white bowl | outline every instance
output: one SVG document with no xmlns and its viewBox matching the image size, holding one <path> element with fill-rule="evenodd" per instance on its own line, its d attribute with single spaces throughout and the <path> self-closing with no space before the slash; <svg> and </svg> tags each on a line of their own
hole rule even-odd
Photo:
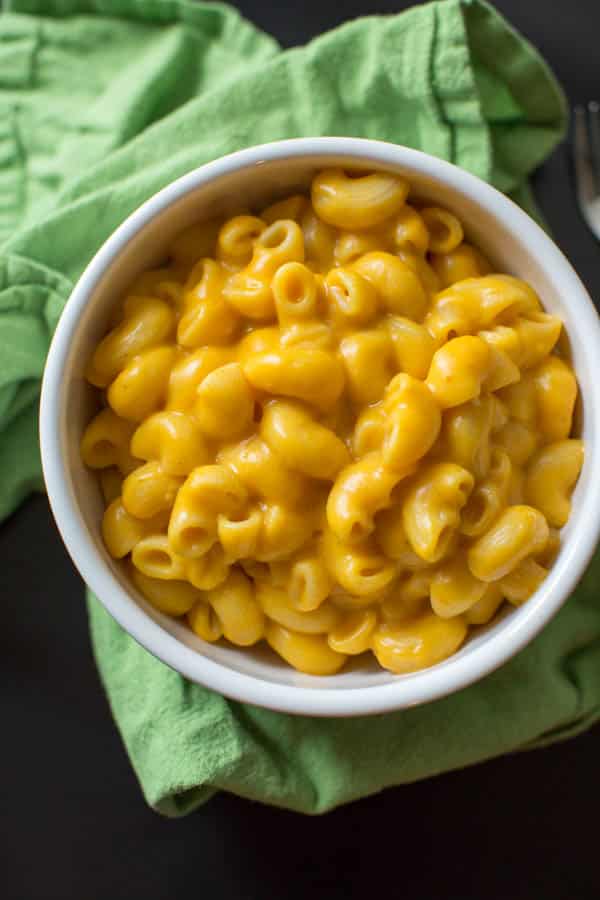
<svg viewBox="0 0 600 900">
<path fill-rule="evenodd" d="M 305 138 L 273 143 L 243 150 L 201 167 L 164 188 L 132 214 L 102 246 L 81 277 L 67 303 L 50 348 L 42 388 L 40 422 L 43 467 L 50 503 L 64 542 L 83 578 L 118 623 L 151 653 L 188 678 L 234 699 L 291 713 L 342 716 L 377 713 L 421 704 L 458 690 L 482 678 L 524 647 L 560 608 L 575 587 L 596 547 L 600 528 L 600 326 L 593 304 L 570 264 L 542 229 L 509 199 L 479 179 L 446 162 L 417 151 L 386 143 L 352 138 Z M 385 169 L 406 175 L 420 196 L 452 209 L 464 223 L 468 235 L 501 269 L 525 279 L 537 289 L 546 308 L 564 319 L 582 396 L 581 432 L 586 448 L 585 464 L 573 497 L 573 506 L 560 554 L 541 588 L 523 607 L 507 612 L 499 621 L 473 634 L 454 656 L 429 669 L 400 677 L 361 661 L 340 674 L 325 679 L 296 673 L 263 646 L 251 650 L 206 644 L 181 623 L 151 608 L 104 549 L 100 529 L 103 506 L 96 476 L 82 465 L 79 449 L 81 435 L 95 407 L 94 392 L 83 379 L 84 365 L 108 326 L 109 313 L 122 292 L 140 271 L 158 264 L 171 237 L 189 225 L 204 218 L 262 204 L 308 185 L 313 172 L 332 165 Z"/>
</svg>

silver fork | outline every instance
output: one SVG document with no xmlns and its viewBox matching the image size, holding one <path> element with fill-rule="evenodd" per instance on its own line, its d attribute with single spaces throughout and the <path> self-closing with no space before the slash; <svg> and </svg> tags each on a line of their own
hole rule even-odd
<svg viewBox="0 0 600 900">
<path fill-rule="evenodd" d="M 582 216 L 592 233 L 600 240 L 600 103 L 591 100 L 586 106 L 576 106 L 574 110 L 573 137 L 573 153 L 576 189 L 579 208 Z"/>
</svg>

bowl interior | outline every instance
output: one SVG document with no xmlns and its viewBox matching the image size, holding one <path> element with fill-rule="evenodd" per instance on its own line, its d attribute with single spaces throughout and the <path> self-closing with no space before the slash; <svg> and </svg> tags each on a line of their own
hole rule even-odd
<svg viewBox="0 0 600 900">
<path fill-rule="evenodd" d="M 237 213 L 241 207 L 255 209 L 296 190 L 306 190 L 315 171 L 330 165 L 347 165 L 360 168 L 396 170 L 410 179 L 415 196 L 447 207 L 460 217 L 468 237 L 490 257 L 499 270 L 523 277 L 537 289 L 547 310 L 561 315 L 572 338 L 572 355 L 584 398 L 593 391 L 589 362 L 575 339 L 578 323 L 557 283 L 544 266 L 544 260 L 523 245 L 516 231 L 502 224 L 472 196 L 459 191 L 409 165 L 395 166 L 375 161 L 331 154 L 263 161 L 212 179 L 174 200 L 134 234 L 101 276 L 79 319 L 62 373 L 59 403 L 59 433 L 70 497 L 99 557 L 127 596 L 121 599 L 127 604 L 137 604 L 163 629 L 184 644 L 230 670 L 279 685 L 308 687 L 317 690 L 366 688 L 398 681 L 398 677 L 360 659 L 341 674 L 325 679 L 298 674 L 280 661 L 267 647 L 239 650 L 223 644 L 207 645 L 181 623 L 164 616 L 151 608 L 128 581 L 121 567 L 108 556 L 101 539 L 100 528 L 103 506 L 96 475 L 82 465 L 79 449 L 80 437 L 96 406 L 94 392 L 83 379 L 84 366 L 106 330 L 111 311 L 135 276 L 146 269 L 159 266 L 165 260 L 165 249 L 170 239 L 188 225 L 216 215 Z M 458 654 L 435 668 L 443 669 L 495 638 L 499 631 L 518 624 L 519 617 L 530 614 L 531 608 L 543 604 L 551 588 L 553 573 L 533 599 L 523 608 L 507 612 L 488 627 L 474 631 Z M 567 538 L 589 485 L 590 469 L 587 462 L 574 495 L 571 524 L 563 531 Z M 593 440 L 584 402 L 578 426 L 585 441 Z M 400 677 L 405 680 L 420 678 L 419 673 Z"/>
</svg>

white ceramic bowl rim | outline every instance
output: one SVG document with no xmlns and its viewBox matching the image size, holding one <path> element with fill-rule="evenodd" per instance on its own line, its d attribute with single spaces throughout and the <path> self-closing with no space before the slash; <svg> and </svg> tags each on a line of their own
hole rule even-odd
<svg viewBox="0 0 600 900">
<path fill-rule="evenodd" d="M 538 225 L 508 198 L 472 174 L 422 152 L 382 142 L 351 138 L 324 137 L 292 139 L 249 148 L 208 163 L 168 185 L 131 214 L 98 251 L 75 286 L 56 329 L 48 357 L 41 393 L 40 432 L 43 468 L 50 504 L 64 543 L 87 584 L 121 626 L 156 657 L 190 679 L 236 700 L 297 714 L 346 716 L 379 713 L 424 703 L 456 691 L 484 677 L 521 649 L 540 631 L 574 589 L 594 551 L 600 531 L 600 441 L 587 449 L 586 463 L 597 473 L 584 497 L 577 521 L 562 554 L 533 602 L 513 612 L 493 639 L 446 665 L 431 668 L 381 685 L 343 689 L 286 685 L 264 681 L 211 660 L 177 640 L 136 605 L 127 603 L 127 594 L 97 554 L 90 540 L 85 539 L 85 529 L 76 500 L 66 488 L 65 455 L 60 452 L 60 385 L 69 348 L 81 314 L 102 275 L 136 233 L 164 208 L 215 178 L 244 167 L 297 157 L 348 156 L 390 167 L 407 166 L 434 180 L 442 180 L 452 189 L 492 209 L 496 219 L 517 234 L 532 256 L 543 261 L 545 272 L 556 272 L 577 314 L 585 344 L 586 363 L 597 369 L 600 346 L 600 328 L 597 314 L 580 280 L 562 253 Z M 600 390 L 586 400 L 586 410 L 597 427 L 600 422 Z"/>
</svg>

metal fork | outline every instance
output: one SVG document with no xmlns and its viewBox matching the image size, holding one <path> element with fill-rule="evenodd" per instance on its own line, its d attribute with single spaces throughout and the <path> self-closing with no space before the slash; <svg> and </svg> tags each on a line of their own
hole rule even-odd
<svg viewBox="0 0 600 900">
<path fill-rule="evenodd" d="M 600 240 L 600 103 L 591 100 L 586 106 L 577 106 L 574 110 L 573 137 L 573 155 L 576 189 L 579 208 L 582 216 L 595 237 Z"/>
</svg>

